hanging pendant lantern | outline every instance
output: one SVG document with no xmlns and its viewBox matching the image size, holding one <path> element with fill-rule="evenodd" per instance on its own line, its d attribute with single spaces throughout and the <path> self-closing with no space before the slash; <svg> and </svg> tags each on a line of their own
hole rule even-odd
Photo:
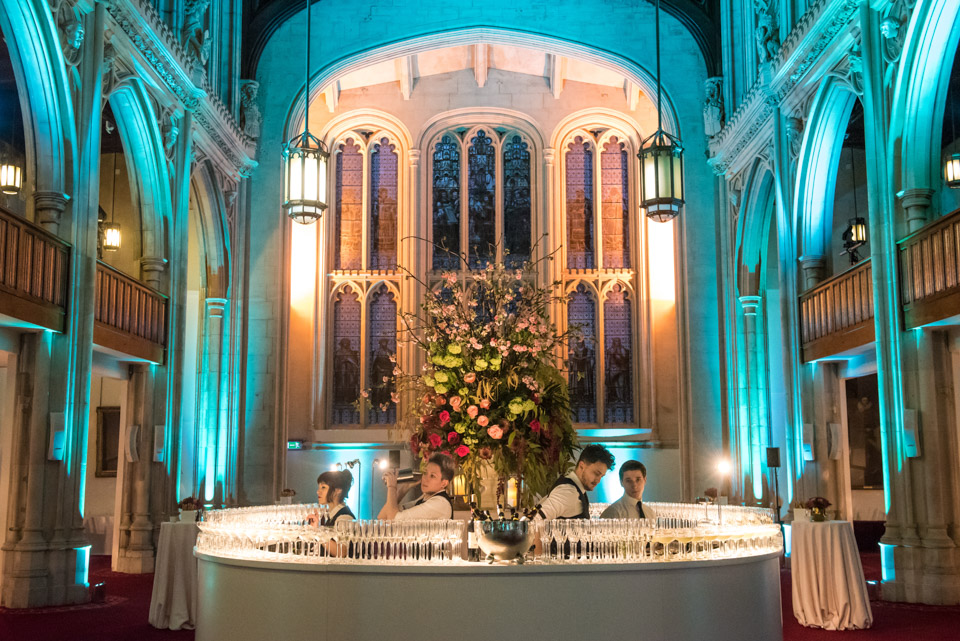
<svg viewBox="0 0 960 641">
<path fill-rule="evenodd" d="M 0 190 L 5 194 L 11 195 L 18 194 L 22 187 L 22 171 L 20 167 L 14 164 L 5 163 L 0 165 Z"/>
<path fill-rule="evenodd" d="M 311 0 L 306 0 L 307 8 L 305 82 L 304 88 L 305 108 L 303 132 L 284 144 L 282 150 L 284 166 L 284 187 L 283 208 L 289 217 L 301 224 L 310 224 L 321 218 L 327 206 L 326 199 L 327 186 L 326 181 L 329 154 L 324 144 L 309 132 Z"/>
<path fill-rule="evenodd" d="M 319 219 L 327 207 L 326 200 L 326 182 L 328 153 L 323 143 L 310 134 L 309 131 L 305 131 L 284 145 L 282 152 L 284 163 L 284 196 L 283 207 L 289 217 L 300 224 L 309 224 Z"/>
<path fill-rule="evenodd" d="M 665 222 L 678 215 L 684 202 L 683 181 L 683 151 L 680 141 L 661 129 L 643 141 L 639 155 L 641 172 L 641 205 L 645 210 L 648 217 L 658 222 Z"/>
<path fill-rule="evenodd" d="M 665 132 L 662 126 L 662 94 L 660 64 L 660 31 L 659 22 L 660 4 L 657 0 L 655 10 L 656 42 L 657 103 L 658 129 L 642 142 L 638 156 L 640 163 L 641 200 L 640 205 L 645 211 L 647 216 L 657 222 L 666 222 L 678 215 L 684 202 L 683 175 L 683 147 L 680 139 Z"/>
<path fill-rule="evenodd" d="M 944 165 L 944 176 L 946 184 L 949 188 L 956 189 L 960 188 L 960 153 L 953 153 L 947 160 Z"/>
<path fill-rule="evenodd" d="M 118 223 L 111 222 L 102 224 L 102 249 L 105 251 L 118 251 L 121 246 L 121 229 Z"/>
</svg>

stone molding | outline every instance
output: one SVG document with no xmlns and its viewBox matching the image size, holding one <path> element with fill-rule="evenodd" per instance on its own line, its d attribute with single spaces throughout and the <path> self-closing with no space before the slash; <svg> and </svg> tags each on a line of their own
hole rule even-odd
<svg viewBox="0 0 960 641">
<path fill-rule="evenodd" d="M 823 65 L 827 50 L 849 37 L 852 43 L 859 3 L 855 0 L 818 0 L 801 18 L 784 41 L 778 53 L 769 64 L 768 73 L 760 74 L 722 130 L 711 141 L 709 162 L 718 176 L 741 170 L 745 163 L 750 162 L 765 145 L 766 141 L 756 139 L 770 137 L 773 133 L 771 118 L 775 107 L 803 102 L 807 93 L 816 90 L 815 83 L 810 82 L 810 75 L 823 73 L 836 66 L 836 61 Z M 850 47 L 845 44 L 841 47 L 841 60 L 850 54 Z"/>
<path fill-rule="evenodd" d="M 223 103 L 210 90 L 204 76 L 200 74 L 202 87 L 192 80 L 197 62 L 189 58 L 175 35 L 146 0 L 114 0 L 106 4 L 107 12 L 113 22 L 115 38 L 122 33 L 132 46 L 131 56 L 138 56 L 145 63 L 144 67 L 153 73 L 157 82 L 171 92 L 186 110 L 193 112 L 197 128 L 196 144 L 214 158 L 219 166 L 227 168 L 238 178 L 248 177 L 257 165 L 251 156 L 254 152 L 256 143 L 242 132 L 237 122 Z"/>
</svg>

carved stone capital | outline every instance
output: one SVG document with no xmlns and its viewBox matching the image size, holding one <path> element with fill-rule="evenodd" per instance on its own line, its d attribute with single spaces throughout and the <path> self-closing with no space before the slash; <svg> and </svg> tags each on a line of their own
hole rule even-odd
<svg viewBox="0 0 960 641">
<path fill-rule="evenodd" d="M 409 149 L 407 155 L 409 167 L 416 167 L 419 165 L 421 154 L 421 149 Z"/>
<path fill-rule="evenodd" d="M 742 310 L 745 316 L 755 316 L 757 313 L 762 299 L 760 296 L 752 295 L 748 295 L 746 296 L 740 296 L 738 300 L 739 300 Z"/>
<path fill-rule="evenodd" d="M 228 301 L 224 298 L 218 298 L 210 297 L 212 298 L 205 298 L 206 312 L 209 318 L 223 318 L 225 308 Z"/>
<path fill-rule="evenodd" d="M 543 154 L 544 162 L 549 166 L 553 166 L 556 161 L 556 149 L 552 148 L 546 148 L 543 150 Z"/>
<path fill-rule="evenodd" d="M 162 276 L 165 271 L 168 262 L 166 258 L 153 256 L 144 256 L 140 259 L 142 278 L 145 283 L 157 290 L 161 289 L 161 284 Z"/>
<path fill-rule="evenodd" d="M 58 232 L 59 226 L 63 212 L 69 199 L 67 195 L 59 192 L 49 191 L 38 191 L 33 194 L 35 207 L 36 219 L 41 226 L 48 231 L 55 234 Z"/>
<path fill-rule="evenodd" d="M 915 231 L 922 227 L 928 221 L 932 198 L 936 192 L 932 189 L 920 188 L 911 188 L 903 190 L 896 194 L 905 212 L 909 232 Z"/>
<path fill-rule="evenodd" d="M 810 289 L 823 280 L 826 262 L 824 256 L 820 255 L 806 255 L 801 257 L 797 260 L 799 261 L 803 278 L 803 290 L 805 291 Z"/>
</svg>

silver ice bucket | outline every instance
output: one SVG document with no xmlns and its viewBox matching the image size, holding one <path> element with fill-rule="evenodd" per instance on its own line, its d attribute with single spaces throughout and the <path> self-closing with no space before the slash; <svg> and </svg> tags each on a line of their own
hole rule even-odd
<svg viewBox="0 0 960 641">
<path fill-rule="evenodd" d="M 495 560 L 508 561 L 516 560 L 522 564 L 524 556 L 533 543 L 533 524 L 529 521 L 493 520 L 476 522 L 478 544 L 486 559 L 491 562 Z"/>
</svg>

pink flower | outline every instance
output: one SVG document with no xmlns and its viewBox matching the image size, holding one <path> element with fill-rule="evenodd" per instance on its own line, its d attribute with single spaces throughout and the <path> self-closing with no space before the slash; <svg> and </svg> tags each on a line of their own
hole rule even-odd
<svg viewBox="0 0 960 641">
<path fill-rule="evenodd" d="M 456 444 L 460 440 L 459 434 L 455 431 L 450 431 L 447 436 L 447 440 L 449 444 Z"/>
<path fill-rule="evenodd" d="M 488 399 L 482 399 L 480 402 L 480 407 L 483 409 L 489 409 L 491 405 L 491 401 Z"/>
<path fill-rule="evenodd" d="M 470 384 L 474 383 L 476 379 L 476 375 L 474 372 L 470 372 L 464 376 L 464 382 L 468 384 Z"/>
<path fill-rule="evenodd" d="M 434 448 L 438 448 L 442 444 L 443 440 L 440 435 L 435 433 L 431 433 L 428 438 L 429 438 L 430 445 Z"/>
<path fill-rule="evenodd" d="M 529 423 L 530 429 L 534 432 L 540 432 L 541 430 L 541 425 L 540 423 L 536 418 Z"/>
<path fill-rule="evenodd" d="M 429 404 L 432 400 L 432 396 L 429 394 L 425 394 L 423 398 L 423 403 L 425 404 Z"/>
<path fill-rule="evenodd" d="M 441 406 L 446 404 L 447 400 L 444 396 L 440 395 L 439 395 L 435 398 L 435 402 L 437 406 Z"/>
<path fill-rule="evenodd" d="M 495 425 L 488 428 L 487 433 L 491 438 L 496 439 L 500 439 L 503 435 L 503 429 L 500 427 Z"/>
<path fill-rule="evenodd" d="M 470 453 L 470 448 L 465 445 L 461 445 L 456 448 L 455 452 L 458 456 L 462 458 L 466 456 Z"/>
<path fill-rule="evenodd" d="M 440 412 L 439 416 L 440 424 L 444 425 L 450 422 L 450 413 L 445 410 Z"/>
<path fill-rule="evenodd" d="M 489 423 L 489 419 L 486 415 L 482 415 L 477 418 L 477 422 L 480 427 L 484 427 L 488 425 Z"/>
<path fill-rule="evenodd" d="M 479 411 L 476 405 L 470 405 L 467 409 L 467 413 L 470 418 L 473 419 L 477 417 Z"/>
<path fill-rule="evenodd" d="M 453 411 L 458 412 L 460 411 L 460 407 L 462 403 L 462 400 L 460 396 L 455 396 L 450 399 L 450 403 Z"/>
</svg>

